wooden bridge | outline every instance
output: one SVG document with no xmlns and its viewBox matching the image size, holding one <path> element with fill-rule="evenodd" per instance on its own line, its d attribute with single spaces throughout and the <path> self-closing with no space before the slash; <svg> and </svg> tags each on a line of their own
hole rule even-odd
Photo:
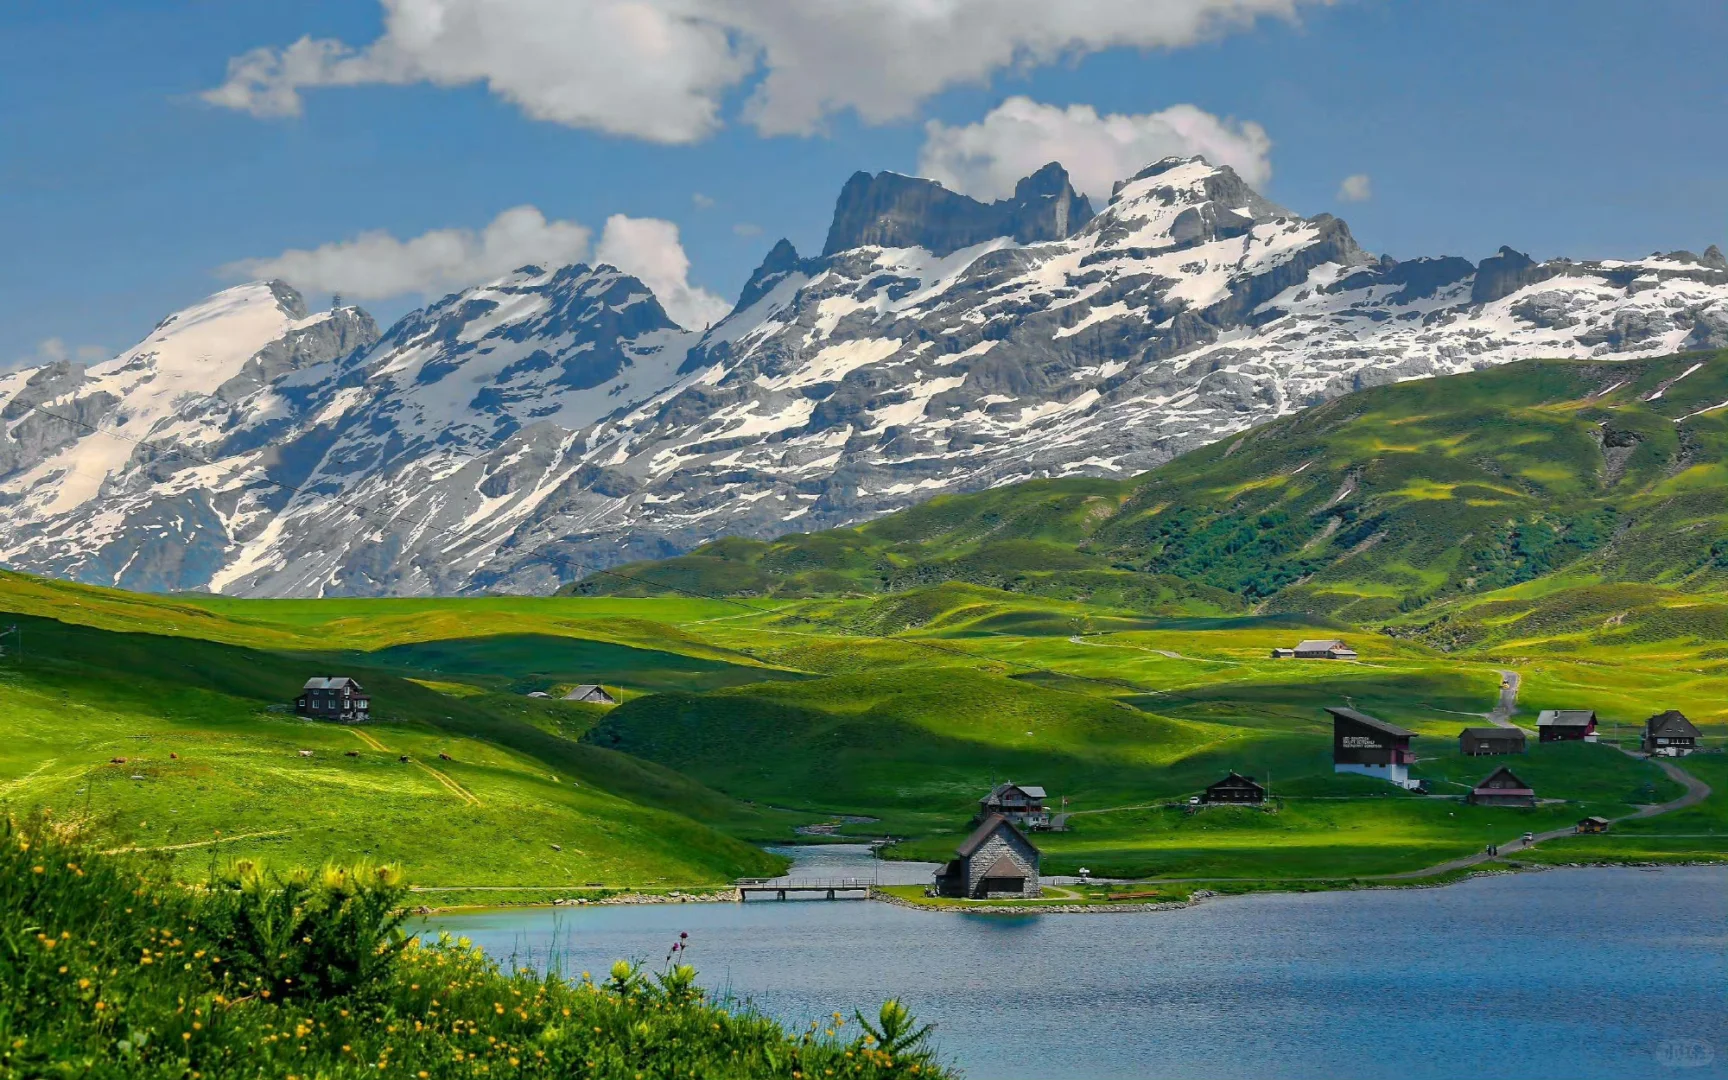
<svg viewBox="0 0 1728 1080">
<path fill-rule="evenodd" d="M 871 880 L 855 878 L 811 879 L 787 878 L 783 879 L 750 879 L 739 881 L 736 886 L 739 901 L 748 901 L 753 896 L 761 897 L 770 896 L 781 901 L 790 899 L 813 900 L 868 900 L 875 885 Z"/>
</svg>

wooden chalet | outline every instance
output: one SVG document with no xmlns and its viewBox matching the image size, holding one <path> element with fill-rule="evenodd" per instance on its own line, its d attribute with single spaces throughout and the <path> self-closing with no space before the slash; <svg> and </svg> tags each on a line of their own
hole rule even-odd
<svg viewBox="0 0 1728 1080">
<path fill-rule="evenodd" d="M 1467 799 L 1470 804 L 1488 806 L 1534 807 L 1536 803 L 1535 791 L 1503 765 L 1473 788 Z"/>
<path fill-rule="evenodd" d="M 1351 660 L 1357 659 L 1358 654 L 1341 639 L 1312 639 L 1299 642 L 1289 654 L 1298 659 L 1318 659 Z M 1278 656 L 1280 650 L 1274 650 L 1274 657 Z"/>
<path fill-rule="evenodd" d="M 1646 721 L 1642 742 L 1644 750 L 1648 753 L 1665 756 L 1685 756 L 1696 750 L 1700 732 L 1690 720 L 1677 710 L 1669 710 L 1651 717 Z"/>
<path fill-rule="evenodd" d="M 1517 728 L 1489 727 L 1465 728 L 1460 734 L 1460 752 L 1466 756 L 1491 756 L 1521 754 L 1526 751 L 1527 739 L 1524 731 Z"/>
<path fill-rule="evenodd" d="M 1266 797 L 1265 788 L 1251 777 L 1244 776 L 1232 771 L 1227 777 L 1207 787 L 1202 796 L 1202 801 L 1206 803 L 1245 804 L 1262 804 Z"/>
<path fill-rule="evenodd" d="M 1539 713 L 1537 723 L 1540 742 L 1569 741 L 1597 741 L 1597 716 L 1593 710 L 1544 710 Z"/>
<path fill-rule="evenodd" d="M 606 704 L 618 704 L 618 699 L 609 693 L 601 684 L 582 684 L 575 687 L 564 696 L 562 700 Z"/>
<path fill-rule="evenodd" d="M 1579 821 L 1576 827 L 1576 832 L 1582 834 L 1598 834 L 1608 832 L 1610 824 L 1608 819 L 1598 816 L 1590 816 Z"/>
<path fill-rule="evenodd" d="M 1039 879 L 1040 852 L 1011 821 L 999 814 L 990 814 L 956 850 L 955 857 L 935 875 L 936 892 L 941 896 L 980 899 L 1037 897 L 1042 894 Z"/>
<path fill-rule="evenodd" d="M 1357 773 L 1382 779 L 1407 789 L 1417 787 L 1417 782 L 1409 779 L 1408 766 L 1416 760 L 1408 745 L 1415 733 L 1353 709 L 1338 707 L 1325 710 L 1334 718 L 1334 773 Z"/>
<path fill-rule="evenodd" d="M 301 695 L 296 698 L 294 711 L 301 716 L 350 722 L 364 722 L 369 720 L 370 697 L 357 681 L 349 677 L 323 676 L 308 679 L 304 684 Z"/>
<path fill-rule="evenodd" d="M 1046 805 L 1047 793 L 1041 786 L 1015 784 L 1005 782 L 995 786 L 987 795 L 979 800 L 979 810 L 973 821 L 982 822 L 993 814 L 999 815 L 1023 829 L 1048 829 L 1051 823 Z"/>
</svg>

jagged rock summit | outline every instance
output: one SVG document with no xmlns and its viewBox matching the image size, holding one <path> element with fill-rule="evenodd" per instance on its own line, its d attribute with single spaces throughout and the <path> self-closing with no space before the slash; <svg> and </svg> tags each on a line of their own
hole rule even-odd
<svg viewBox="0 0 1728 1080">
<path fill-rule="evenodd" d="M 1339 218 L 1301 216 L 1264 199 L 1231 170 L 1196 158 L 1167 158 L 1122 181 L 1096 215 L 1055 164 L 1020 182 L 1013 198 L 985 204 L 911 176 L 857 174 L 843 188 L 822 256 L 803 257 L 786 240 L 774 245 L 728 317 L 702 334 L 675 327 L 645 284 L 610 267 L 527 268 L 411 313 L 382 335 L 357 308 L 310 314 L 293 291 L 272 282 L 235 287 L 168 319 L 137 349 L 87 371 L 66 363 L 0 376 L 0 533 L 10 565 L 121 587 L 311 596 L 550 590 L 597 566 L 676 553 L 723 534 L 761 536 L 854 523 L 935 495 L 1054 475 L 1128 475 L 1261 421 L 1373 384 L 1457 372 L 1534 356 L 1622 357 L 1728 346 L 1728 268 L 1718 248 L 1624 260 L 1538 262 L 1507 247 L 1479 263 L 1455 256 L 1398 261 L 1365 253 Z"/>
<path fill-rule="evenodd" d="M 823 251 L 824 257 L 858 247 L 920 247 L 940 256 L 1002 236 L 1024 243 L 1065 239 L 1094 217 L 1089 200 L 1073 190 L 1065 168 L 1053 162 L 1018 182 L 1011 198 L 988 204 L 948 190 L 934 181 L 885 171 L 874 175 L 856 172 L 842 189 Z"/>
</svg>

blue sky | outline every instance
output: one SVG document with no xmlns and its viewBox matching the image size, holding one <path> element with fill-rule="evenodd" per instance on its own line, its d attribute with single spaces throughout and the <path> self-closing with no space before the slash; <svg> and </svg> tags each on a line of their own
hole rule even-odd
<svg viewBox="0 0 1728 1080">
<path fill-rule="evenodd" d="M 404 240 L 438 229 L 481 230 L 505 209 L 532 205 L 548 220 L 582 224 L 599 246 L 607 218 L 619 214 L 675 224 L 692 285 L 729 300 L 777 236 L 807 252 L 820 248 L 837 189 L 855 169 L 918 171 L 931 119 L 952 129 L 980 123 L 1009 97 L 1138 117 L 1189 104 L 1239 135 L 1248 121 L 1266 133 L 1264 194 L 1300 212 L 1342 215 L 1366 248 L 1395 255 L 1486 255 L 1505 243 L 1540 256 L 1624 256 L 1728 241 L 1728 5 L 1700 2 L 1398 0 L 1173 0 L 1178 5 L 1293 7 L 1168 48 L 1109 44 L 1164 39 L 1125 13 L 1119 34 L 1003 67 L 980 61 L 987 83 L 956 59 L 954 76 L 906 103 L 903 83 L 857 87 L 896 52 L 839 63 L 816 47 L 856 33 L 813 16 L 767 51 L 751 73 L 717 77 L 707 86 L 719 127 L 667 140 L 647 82 L 582 120 L 533 118 L 563 106 L 538 88 L 496 94 L 483 82 L 400 73 L 376 57 L 351 85 L 305 87 L 300 115 L 261 116 L 200 98 L 224 83 L 230 59 L 311 36 L 365 49 L 386 34 L 385 9 L 370 0 L 298 0 L 291 4 L 10 0 L 0 13 L 0 367 L 37 355 L 46 338 L 95 353 L 132 345 L 163 315 L 228 283 L 219 268 L 382 231 Z M 778 100 L 783 115 L 828 94 L 835 108 L 753 124 L 752 95 L 777 56 L 816 56 Z M 1087 33 L 1148 0 L 1091 0 L 1092 28 L 1048 27 L 1055 36 Z M 665 257 L 670 234 L 620 231 L 612 248 Z M 385 320 L 421 302 L 413 290 L 362 301 Z M 594 70 L 593 41 L 570 39 L 570 69 Z M 1353 174 L 1368 176 L 1368 199 L 1343 202 L 1339 184 Z M 726 9 L 729 0 L 649 0 L 677 10 Z M 472 0 L 391 0 L 399 8 L 459 8 Z M 526 27 L 548 0 L 517 0 Z M 459 280 L 468 264 L 457 262 L 435 284 Z M 451 53 L 424 65 L 471 62 Z M 806 124 L 814 133 L 767 134 Z M 761 13 L 782 0 L 750 0 Z M 606 100 L 606 86 L 577 86 Z"/>
</svg>

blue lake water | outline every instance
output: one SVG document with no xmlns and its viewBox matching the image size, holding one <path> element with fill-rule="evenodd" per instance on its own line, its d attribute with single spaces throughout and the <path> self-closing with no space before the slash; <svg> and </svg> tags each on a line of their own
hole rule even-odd
<svg viewBox="0 0 1728 1080">
<path fill-rule="evenodd" d="M 1164 1078 L 1328 1078 L 1354 1080 L 1484 1077 L 1565 1080 L 1728 1077 L 1728 868 L 1575 869 L 1477 879 L 1447 888 L 1258 896 L 1215 900 L 1185 910 L 1139 914 L 1011 916 L 929 913 L 869 902 L 758 902 L 511 911 L 434 918 L 431 926 L 471 937 L 493 955 L 544 964 L 555 949 L 564 970 L 602 972 L 621 956 L 659 964 L 678 932 L 690 933 L 687 959 L 702 971 L 702 981 L 793 1025 L 860 1007 L 869 1015 L 886 996 L 898 995 L 937 1030 L 938 1048 L 973 1080 Z M 870 866 L 859 848 L 813 851 L 793 873 L 810 876 L 860 873 L 926 880 L 925 867 Z"/>
</svg>

